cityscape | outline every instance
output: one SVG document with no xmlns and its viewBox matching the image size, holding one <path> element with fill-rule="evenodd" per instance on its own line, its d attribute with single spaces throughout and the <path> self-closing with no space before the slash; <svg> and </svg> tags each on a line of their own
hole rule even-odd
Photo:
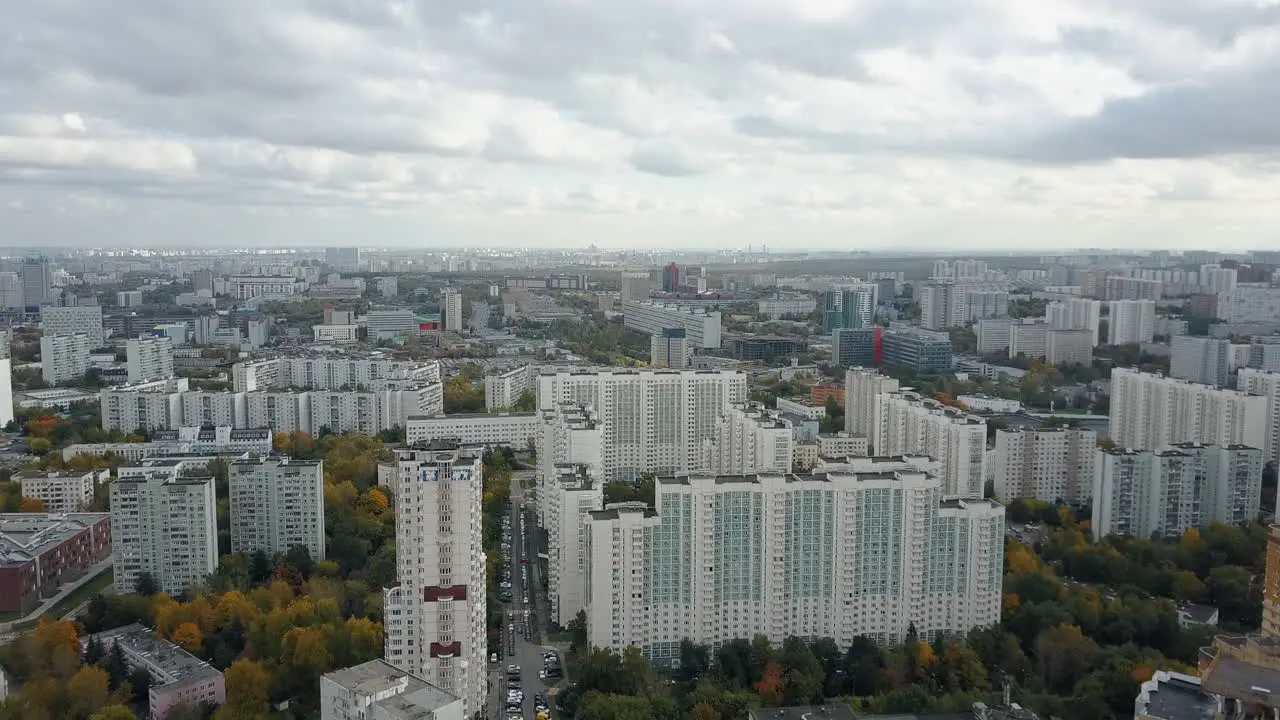
<svg viewBox="0 0 1280 720">
<path fill-rule="evenodd" d="M 1280 441 L 1280 251 L 1087 252 L 1043 256 L 734 251 L 418 251 L 336 246 L 312 250 L 19 250 L 0 262 L 3 346 L 0 547 L 5 717 L 392 720 L 610 718 L 1127 718 L 1161 720 L 1270 717 L 1280 706 L 1267 688 L 1280 676 L 1280 528 L 1275 522 Z"/>
</svg>

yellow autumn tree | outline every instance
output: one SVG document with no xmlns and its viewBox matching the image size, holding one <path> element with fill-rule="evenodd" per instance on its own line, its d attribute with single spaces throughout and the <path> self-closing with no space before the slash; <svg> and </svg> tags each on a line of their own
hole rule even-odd
<svg viewBox="0 0 1280 720">
<path fill-rule="evenodd" d="M 109 697 L 109 684 L 107 672 L 102 668 L 90 665 L 82 667 L 67 681 L 66 694 L 69 703 L 68 708 L 72 716 L 78 718 L 87 718 L 96 710 L 106 705 Z"/>
<path fill-rule="evenodd" d="M 233 662 L 224 674 L 226 689 L 227 707 L 249 713 L 258 713 L 267 711 L 270 677 L 267 672 L 257 661 L 242 658 Z"/>
<path fill-rule="evenodd" d="M 184 622 L 177 626 L 170 637 L 170 640 L 189 652 L 194 653 L 198 652 L 201 648 L 203 644 L 203 634 L 198 626 L 192 622 Z"/>
</svg>

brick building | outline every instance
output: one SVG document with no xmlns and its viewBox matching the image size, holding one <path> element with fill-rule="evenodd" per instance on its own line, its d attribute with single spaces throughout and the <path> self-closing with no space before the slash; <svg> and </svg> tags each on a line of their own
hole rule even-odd
<svg viewBox="0 0 1280 720">
<path fill-rule="evenodd" d="M 64 584 L 80 578 L 93 566 L 111 554 L 110 516 L 106 513 L 50 514 L 21 513 L 17 514 L 0 514 L 0 612 L 28 611 L 38 605 L 42 598 L 52 595 Z"/>
</svg>

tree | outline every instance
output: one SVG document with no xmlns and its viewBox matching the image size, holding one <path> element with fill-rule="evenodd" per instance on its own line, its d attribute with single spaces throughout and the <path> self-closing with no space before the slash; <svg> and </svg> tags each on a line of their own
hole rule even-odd
<svg viewBox="0 0 1280 720">
<path fill-rule="evenodd" d="M 199 652 L 203 645 L 203 634 L 199 627 L 195 623 L 185 622 L 178 625 L 172 633 L 171 640 L 185 650 L 194 654 Z"/>
<path fill-rule="evenodd" d="M 72 716 L 79 718 L 87 718 L 97 709 L 106 705 L 109 696 L 108 675 L 106 671 L 96 666 L 84 666 L 73 675 L 67 683 L 66 694 Z"/>
<path fill-rule="evenodd" d="M 262 665 L 252 659 L 237 659 L 224 673 L 228 706 L 234 709 L 257 713 L 267 711 L 271 681 L 270 677 Z"/>
<path fill-rule="evenodd" d="M 107 706 L 102 708 L 90 716 L 89 720 L 136 720 L 136 716 L 134 712 L 127 707 L 123 705 L 116 704 Z"/>
<path fill-rule="evenodd" d="M 309 579 L 314 569 L 315 564 L 311 557 L 309 549 L 303 545 L 295 545 L 286 552 L 284 558 L 284 565 L 294 569 L 300 574 L 303 580 Z"/>
<path fill-rule="evenodd" d="M 150 597 L 156 595 L 160 589 L 156 580 L 152 574 L 144 571 L 140 573 L 135 588 L 136 593 L 145 597 Z"/>
<path fill-rule="evenodd" d="M 45 504 L 39 499 L 28 497 L 23 497 L 21 503 L 19 512 L 26 513 L 43 513 L 47 512 Z"/>
<path fill-rule="evenodd" d="M 1037 638 L 1035 652 L 1040 674 L 1049 689 L 1058 694 L 1069 694 L 1077 682 L 1088 672 L 1099 651 L 1098 645 L 1092 640 L 1083 636 L 1080 628 L 1070 625 L 1059 625 L 1058 627 L 1045 631 Z"/>
</svg>

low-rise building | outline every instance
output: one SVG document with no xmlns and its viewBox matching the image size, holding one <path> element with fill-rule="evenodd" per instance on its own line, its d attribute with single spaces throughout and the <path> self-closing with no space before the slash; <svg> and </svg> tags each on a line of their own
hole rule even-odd
<svg viewBox="0 0 1280 720">
<path fill-rule="evenodd" d="M 106 513 L 52 514 L 35 513 L 0 514 L 0 612 L 26 612 L 37 606 L 43 598 L 53 595 L 65 584 L 83 577 L 88 570 L 111 555 L 112 542 L 110 516 Z"/>
<path fill-rule="evenodd" d="M 226 693 L 223 675 L 215 668 L 179 647 L 158 637 L 148 629 L 136 623 L 90 635 L 90 642 L 94 642 L 109 655 L 118 647 L 131 671 L 145 669 L 152 679 L 148 695 L 149 716 L 154 720 L 165 720 L 176 707 L 218 706 L 226 702 Z"/>
<path fill-rule="evenodd" d="M 410 445 L 448 439 L 457 440 L 465 445 L 506 446 L 522 450 L 538 436 L 539 417 L 536 412 L 486 414 L 482 413 L 427 416 L 409 416 L 406 425 L 406 440 Z"/>
<path fill-rule="evenodd" d="M 459 698 L 417 677 L 393 666 L 381 659 L 338 670 L 320 676 L 320 720 L 464 720 L 463 704 Z"/>
<path fill-rule="evenodd" d="M 110 470 L 70 471 L 65 472 L 28 470 L 19 473 L 16 479 L 20 481 L 22 496 L 39 500 L 50 513 L 66 513 L 79 512 L 85 509 L 93 499 L 98 483 L 107 481 L 110 476 Z"/>
</svg>

